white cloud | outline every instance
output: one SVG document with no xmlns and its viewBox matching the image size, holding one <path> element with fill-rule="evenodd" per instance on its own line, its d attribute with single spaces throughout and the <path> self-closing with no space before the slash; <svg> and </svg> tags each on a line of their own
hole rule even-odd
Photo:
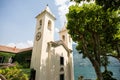
<svg viewBox="0 0 120 80">
<path fill-rule="evenodd" d="M 13 47 L 17 46 L 16 47 L 16 48 L 20 48 L 20 49 L 24 48 L 33 47 L 33 41 L 28 40 L 27 42 L 23 42 L 15 43 L 10 43 L 6 46 Z"/>
<path fill-rule="evenodd" d="M 6 45 L 10 47 L 15 47 L 17 45 L 14 43 L 10 43 Z"/>
<path fill-rule="evenodd" d="M 33 41 L 28 40 L 27 43 L 29 47 L 32 47 L 33 45 Z"/>
<path fill-rule="evenodd" d="M 55 32 L 57 32 L 58 34 L 59 30 L 58 28 L 57 28 L 55 28 Z"/>
<path fill-rule="evenodd" d="M 55 0 L 55 4 L 58 6 L 61 5 L 59 6 L 63 5 L 67 2 L 69 2 L 69 0 Z"/>
<path fill-rule="evenodd" d="M 66 18 L 65 14 L 68 12 L 67 5 L 63 5 L 59 7 L 58 8 L 59 13 L 58 13 L 60 17 L 61 24 L 63 25 L 64 22 L 66 22 Z"/>
<path fill-rule="evenodd" d="M 27 44 L 25 43 L 19 42 L 21 43 L 17 43 L 16 46 L 18 48 L 27 48 Z"/>
<path fill-rule="evenodd" d="M 76 3 L 74 1 L 70 2 L 70 0 L 54 0 L 56 5 L 58 6 L 58 13 L 60 17 L 60 22 L 63 27 L 64 23 L 64 22 L 68 22 L 65 20 L 67 20 L 65 14 L 66 16 L 66 12 L 67 14 L 69 10 L 68 11 L 69 6 L 74 5 Z M 81 6 L 83 3 L 87 3 L 88 5 L 88 2 L 84 1 L 85 2 L 81 2 L 79 5 Z M 94 0 L 90 2 L 90 3 L 94 3 Z"/>
<path fill-rule="evenodd" d="M 72 5 L 72 4 L 76 4 L 74 2 L 70 2 L 70 0 L 55 0 L 55 3 L 58 7 L 58 13 L 60 17 L 60 21 L 61 25 L 64 25 L 64 22 L 66 22 L 66 15 L 65 17 L 66 13 L 68 13 L 68 7 Z"/>
</svg>

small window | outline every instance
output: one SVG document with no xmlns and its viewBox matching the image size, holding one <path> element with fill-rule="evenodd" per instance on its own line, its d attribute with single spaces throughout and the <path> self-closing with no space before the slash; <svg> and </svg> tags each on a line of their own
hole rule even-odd
<svg viewBox="0 0 120 80">
<path fill-rule="evenodd" d="M 48 24 L 48 28 L 50 31 L 52 27 L 52 23 L 49 19 Z"/>
<path fill-rule="evenodd" d="M 60 65 L 64 65 L 64 57 L 60 57 Z"/>
<path fill-rule="evenodd" d="M 60 69 L 60 72 L 63 72 L 64 70 L 64 68 L 62 66 Z"/>
<path fill-rule="evenodd" d="M 65 35 L 62 35 L 62 40 L 65 41 Z"/>
<path fill-rule="evenodd" d="M 4 57 L 0 56 L 0 63 L 4 63 L 4 61 L 5 57 L 3 56 Z"/>
<path fill-rule="evenodd" d="M 40 26 L 42 26 L 42 20 L 40 20 Z"/>
<path fill-rule="evenodd" d="M 38 30 L 41 29 L 42 25 L 42 19 L 41 21 L 40 19 L 39 24 Z"/>
<path fill-rule="evenodd" d="M 64 74 L 60 74 L 60 80 L 64 80 Z"/>
</svg>

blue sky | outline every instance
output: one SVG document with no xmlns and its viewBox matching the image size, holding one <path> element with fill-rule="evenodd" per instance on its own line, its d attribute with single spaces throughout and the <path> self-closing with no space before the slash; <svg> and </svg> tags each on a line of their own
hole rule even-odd
<svg viewBox="0 0 120 80">
<path fill-rule="evenodd" d="M 19 47 L 24 47 L 31 46 L 34 39 L 34 36 L 36 24 L 36 18 L 35 20 L 36 15 L 40 13 L 46 6 L 48 4 L 53 14 L 56 16 L 57 20 L 55 22 L 55 40 L 59 39 L 59 37 L 57 33 L 59 28 L 60 30 L 65 21 L 65 15 L 67 11 L 68 13 L 68 6 L 70 5 L 69 0 L 0 0 L 0 45 L 4 45 L 15 46 L 15 45 Z"/>
</svg>

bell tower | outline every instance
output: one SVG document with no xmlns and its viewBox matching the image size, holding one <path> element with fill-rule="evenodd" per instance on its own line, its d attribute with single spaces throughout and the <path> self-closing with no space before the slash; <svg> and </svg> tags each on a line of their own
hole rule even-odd
<svg viewBox="0 0 120 80">
<path fill-rule="evenodd" d="M 60 37 L 60 41 L 61 40 L 65 43 L 68 48 L 72 50 L 72 39 L 70 35 L 68 34 L 68 30 L 66 28 L 67 24 L 66 26 L 66 22 L 63 27 L 60 31 L 59 33 Z"/>
<path fill-rule="evenodd" d="M 52 13 L 48 6 L 48 4 L 45 9 L 39 14 L 36 16 L 36 28 L 34 42 L 32 54 L 31 63 L 31 69 L 33 69 L 35 73 L 36 74 L 33 74 L 35 79 L 30 79 L 33 80 L 48 80 L 47 77 L 48 73 L 47 75 L 47 67 L 48 63 L 47 65 L 48 53 L 48 45 L 47 47 L 48 42 L 53 41 L 54 41 L 54 25 L 55 17 Z"/>
<path fill-rule="evenodd" d="M 61 40 L 62 40 L 67 47 L 71 50 L 72 50 L 72 39 L 70 35 L 68 34 L 68 30 L 66 28 L 67 24 L 66 26 L 66 22 L 63 27 L 60 31 L 59 33 L 60 39 Z M 73 53 L 71 51 L 69 58 L 69 60 L 71 72 L 70 77 L 71 75 L 71 80 L 74 80 L 74 76 L 72 75 L 74 75 L 74 71 L 73 60 Z"/>
</svg>

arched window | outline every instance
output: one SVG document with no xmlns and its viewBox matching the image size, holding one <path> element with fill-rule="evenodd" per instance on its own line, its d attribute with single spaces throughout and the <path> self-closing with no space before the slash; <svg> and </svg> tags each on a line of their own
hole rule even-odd
<svg viewBox="0 0 120 80">
<path fill-rule="evenodd" d="M 65 41 L 65 35 L 62 35 L 62 40 Z"/>
<path fill-rule="evenodd" d="M 38 30 L 41 29 L 42 25 L 42 19 L 41 21 L 40 19 L 39 24 Z"/>
<path fill-rule="evenodd" d="M 52 28 L 52 23 L 49 19 L 48 21 L 48 29 L 51 30 Z"/>
<path fill-rule="evenodd" d="M 64 70 L 64 68 L 62 66 L 60 69 L 60 72 L 63 72 Z"/>
<path fill-rule="evenodd" d="M 39 23 L 40 25 L 41 27 L 42 25 L 42 21 L 41 19 Z"/>
<path fill-rule="evenodd" d="M 64 65 L 64 57 L 60 57 L 60 65 Z"/>
</svg>

